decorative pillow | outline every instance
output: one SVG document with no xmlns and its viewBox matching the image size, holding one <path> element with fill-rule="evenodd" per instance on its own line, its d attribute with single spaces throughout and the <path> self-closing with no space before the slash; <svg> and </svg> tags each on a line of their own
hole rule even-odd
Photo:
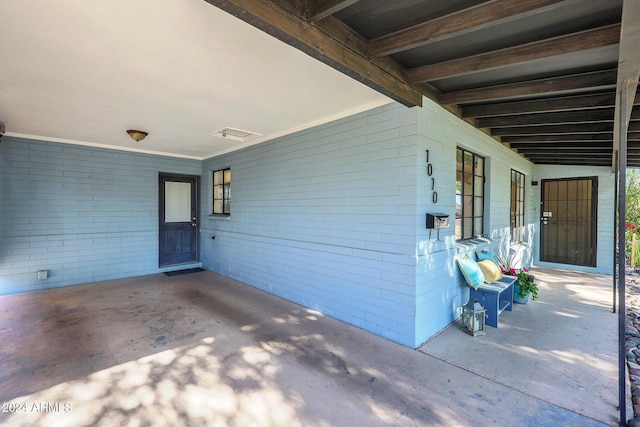
<svg viewBox="0 0 640 427">
<path fill-rule="evenodd" d="M 497 265 L 499 265 L 493 254 L 491 252 L 483 250 L 484 251 L 477 251 L 476 253 L 476 257 L 478 261 L 490 260 L 494 262 Z"/>
<path fill-rule="evenodd" d="M 458 266 L 464 277 L 468 285 L 476 289 L 483 283 L 485 279 L 482 271 L 476 262 L 472 258 L 466 257 L 457 260 Z"/>
<path fill-rule="evenodd" d="M 502 278 L 502 273 L 500 269 L 496 263 L 489 259 L 487 259 L 482 261 L 476 262 L 484 275 L 484 279 L 486 283 L 491 283 L 496 281 Z"/>
</svg>

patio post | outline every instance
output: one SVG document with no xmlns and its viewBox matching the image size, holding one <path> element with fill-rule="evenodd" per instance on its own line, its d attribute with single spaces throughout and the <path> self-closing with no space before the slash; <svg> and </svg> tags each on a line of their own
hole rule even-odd
<svg viewBox="0 0 640 427">
<path fill-rule="evenodd" d="M 619 411 L 620 425 L 626 425 L 626 360 L 625 347 L 626 287 L 625 283 L 626 253 L 625 237 L 626 223 L 626 176 L 627 154 L 627 130 L 628 124 L 627 115 L 629 82 L 625 81 L 620 87 L 618 117 L 619 132 L 618 159 L 618 243 L 619 251 L 618 262 L 619 292 L 618 329 L 619 347 L 618 351 L 619 387 Z"/>
<path fill-rule="evenodd" d="M 617 286 L 618 276 L 617 271 L 618 253 L 619 247 L 617 239 L 613 238 L 613 258 L 612 262 L 613 268 L 613 288 L 612 297 L 613 301 L 612 308 L 612 312 L 616 314 L 617 304 Z M 617 225 L 618 219 L 617 215 L 618 209 L 618 178 L 616 174 L 619 169 L 618 160 L 616 154 L 618 153 L 614 153 L 613 165 L 614 181 L 614 201 L 613 224 L 614 236 L 617 235 Z"/>
</svg>

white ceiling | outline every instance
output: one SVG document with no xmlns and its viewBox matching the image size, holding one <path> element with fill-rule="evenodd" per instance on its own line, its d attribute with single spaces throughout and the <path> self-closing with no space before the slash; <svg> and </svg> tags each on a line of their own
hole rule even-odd
<svg viewBox="0 0 640 427">
<path fill-rule="evenodd" d="M 54 0 L 35 2 L 20 0 L 0 0 L 0 121 L 6 125 L 6 135 L 99 146 L 201 159 L 227 152 L 390 102 L 386 97 L 201 0 L 114 0 L 106 1 Z M 225 126 L 259 133 L 263 135 L 242 143 L 209 135 Z M 150 133 L 146 139 L 137 143 L 126 134 L 126 129 L 140 129 Z"/>
</svg>

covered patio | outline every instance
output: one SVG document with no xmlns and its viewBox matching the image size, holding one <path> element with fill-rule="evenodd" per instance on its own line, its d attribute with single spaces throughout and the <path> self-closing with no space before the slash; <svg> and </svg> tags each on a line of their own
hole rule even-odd
<svg viewBox="0 0 640 427">
<path fill-rule="evenodd" d="M 611 312 L 611 276 L 539 268 L 534 271 L 540 282 L 540 299 L 502 314 L 500 328 L 489 328 L 485 337 L 471 337 L 453 325 L 415 351 L 209 271 L 168 277 L 160 274 L 11 295 L 0 296 L 0 326 L 4 339 L 0 352 L 2 385 L 0 398 L 12 411 L 0 413 L 0 422 L 6 425 L 246 425 L 257 426 L 334 425 L 338 426 L 445 425 L 601 426 L 617 424 L 616 315 Z"/>
<path fill-rule="evenodd" d="M 615 267 L 615 239 L 624 240 L 626 167 L 640 167 L 639 25 L 640 3 L 629 0 L 410 0 L 406 1 L 216 0 L 154 4 L 145 0 L 104 4 L 42 5 L 35 9 L 16 1 L 0 5 L 0 14 L 7 17 L 0 33 L 8 59 L 0 99 L 0 295 L 0 306 L 2 401 L 14 403 L 1 416 L 10 424 L 111 424 L 294 425 L 454 425 L 458 424 L 591 425 L 625 423 L 624 286 L 619 291 L 616 329 L 610 282 L 625 281 L 624 256 Z M 525 265 L 579 269 L 590 274 L 541 269 L 535 272 L 543 282 L 540 300 L 502 315 L 499 327 L 480 339 L 463 335 L 454 324 L 469 293 L 455 268 L 454 257 L 521 242 L 532 250 Z M 541 237 L 550 217 L 572 225 L 582 215 L 543 206 L 546 181 L 589 180 L 589 244 L 565 251 L 565 236 L 554 255 L 576 249 L 591 256 L 588 263 L 541 256 L 541 248 L 561 233 Z M 449 215 L 452 227 L 434 231 L 423 223 L 432 212 Z M 162 272 L 188 266 L 211 271 L 167 278 Z M 290 304 L 259 289 L 308 307 Z M 164 258 L 182 251 L 186 258 Z"/>
</svg>

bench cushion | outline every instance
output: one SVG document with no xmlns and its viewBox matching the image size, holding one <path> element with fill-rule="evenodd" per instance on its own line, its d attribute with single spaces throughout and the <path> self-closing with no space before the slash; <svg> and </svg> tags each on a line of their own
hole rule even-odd
<svg viewBox="0 0 640 427">
<path fill-rule="evenodd" d="M 477 262 L 478 266 L 482 270 L 486 283 L 491 283 L 497 281 L 502 277 L 502 273 L 500 269 L 496 263 L 489 259 Z"/>
<path fill-rule="evenodd" d="M 463 258 L 458 258 L 457 260 L 458 266 L 464 277 L 468 285 L 477 290 L 479 286 L 484 283 L 485 279 L 482 271 L 476 262 L 472 259 L 467 256 Z"/>
</svg>

